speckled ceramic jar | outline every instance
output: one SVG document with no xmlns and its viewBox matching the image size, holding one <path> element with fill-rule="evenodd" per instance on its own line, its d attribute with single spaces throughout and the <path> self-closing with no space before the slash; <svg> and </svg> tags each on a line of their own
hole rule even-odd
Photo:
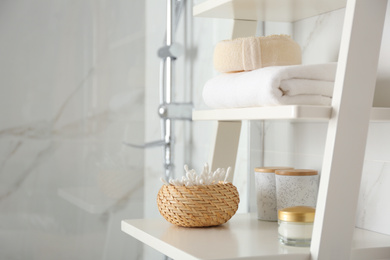
<svg viewBox="0 0 390 260">
<path fill-rule="evenodd" d="M 271 221 L 277 221 L 277 208 L 276 195 L 275 172 L 276 170 L 285 169 L 285 170 L 290 169 L 294 169 L 289 167 L 259 167 L 255 169 L 255 183 L 256 189 L 257 209 L 257 213 L 258 219 L 262 220 Z"/>
<path fill-rule="evenodd" d="M 318 173 L 316 170 L 300 169 L 295 169 L 291 170 L 279 170 L 275 171 L 277 204 L 277 209 L 279 209 L 297 206 L 303 206 L 316 207 L 317 196 L 318 190 Z"/>
</svg>

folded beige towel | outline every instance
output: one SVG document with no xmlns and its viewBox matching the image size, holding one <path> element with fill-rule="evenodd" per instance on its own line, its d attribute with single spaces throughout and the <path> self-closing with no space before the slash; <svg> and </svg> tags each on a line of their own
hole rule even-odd
<svg viewBox="0 0 390 260">
<path fill-rule="evenodd" d="M 301 64 L 301 48 L 289 35 L 271 35 L 270 36 L 260 37 L 255 37 L 239 38 L 232 40 L 227 40 L 219 42 L 216 46 L 214 52 L 214 66 L 217 71 L 225 73 L 228 72 L 234 72 L 249 71 L 270 66 L 276 66 L 297 65 Z"/>
</svg>

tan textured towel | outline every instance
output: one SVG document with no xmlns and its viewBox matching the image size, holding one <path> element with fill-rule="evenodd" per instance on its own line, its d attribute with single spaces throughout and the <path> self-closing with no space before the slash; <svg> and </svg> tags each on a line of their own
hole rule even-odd
<svg viewBox="0 0 390 260">
<path fill-rule="evenodd" d="M 223 73 L 234 72 L 249 71 L 270 66 L 276 66 L 297 65 L 301 64 L 301 48 L 289 35 L 271 35 L 270 36 L 260 37 L 255 37 L 239 38 L 232 40 L 227 40 L 219 42 L 216 46 L 214 52 L 214 66 L 216 70 Z"/>
</svg>

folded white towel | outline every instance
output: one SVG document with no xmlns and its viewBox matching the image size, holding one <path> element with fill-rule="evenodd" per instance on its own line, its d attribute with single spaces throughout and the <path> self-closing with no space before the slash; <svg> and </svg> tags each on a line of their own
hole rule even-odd
<svg viewBox="0 0 390 260">
<path fill-rule="evenodd" d="M 326 64 L 278 66 L 268 67 L 246 72 L 222 74 L 206 82 L 203 91 L 203 98 L 206 105 L 212 108 L 227 108 L 250 107 L 277 105 L 330 105 L 332 96 L 337 63 L 326 63 Z"/>
</svg>

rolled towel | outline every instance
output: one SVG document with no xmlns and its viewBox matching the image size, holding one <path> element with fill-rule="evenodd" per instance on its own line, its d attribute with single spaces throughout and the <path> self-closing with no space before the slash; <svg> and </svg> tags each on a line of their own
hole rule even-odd
<svg viewBox="0 0 390 260">
<path fill-rule="evenodd" d="M 278 66 L 263 68 L 247 72 L 221 74 L 207 81 L 203 90 L 203 97 L 205 104 L 211 108 L 228 108 L 251 107 L 279 105 L 330 105 L 332 96 L 335 76 L 337 67 L 337 63 L 326 63 L 326 64 Z"/>
<path fill-rule="evenodd" d="M 290 36 L 286 35 L 269 35 L 271 36 L 253 37 L 239 38 L 231 40 L 227 40 L 217 43 L 214 50 L 214 66 L 217 71 L 225 73 L 232 72 L 249 71 L 270 66 L 277 66 L 296 65 L 301 64 L 301 48 Z"/>
</svg>

